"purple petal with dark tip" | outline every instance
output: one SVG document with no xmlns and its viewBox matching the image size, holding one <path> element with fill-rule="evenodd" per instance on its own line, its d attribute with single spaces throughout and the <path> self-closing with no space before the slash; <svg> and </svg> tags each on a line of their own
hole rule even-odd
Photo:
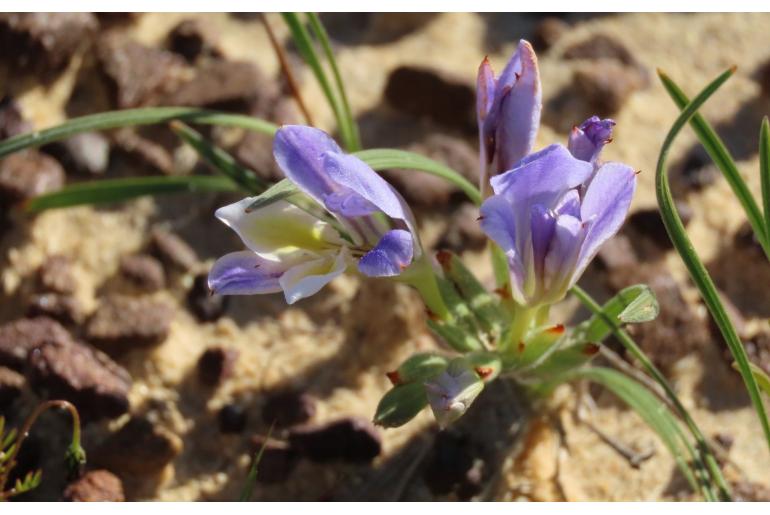
<svg viewBox="0 0 770 515">
<path fill-rule="evenodd" d="M 365 275 L 372 277 L 383 277 L 400 275 L 412 262 L 414 251 L 413 237 L 408 231 L 396 229 L 387 232 L 373 249 L 360 258 L 358 265 L 359 271 Z"/>
<path fill-rule="evenodd" d="M 581 124 L 579 127 L 574 127 L 569 136 L 568 147 L 571 153 L 577 158 L 586 161 L 593 161 L 598 158 L 604 146 L 612 140 L 613 127 L 617 123 L 611 119 L 601 119 L 597 116 L 592 116 Z"/>
<path fill-rule="evenodd" d="M 214 293 L 225 295 L 245 295 L 271 293 L 282 291 L 278 280 L 285 270 L 280 263 L 264 260 L 251 251 L 240 251 L 227 254 L 217 260 L 214 264 L 208 276 L 208 283 L 210 290 Z"/>
</svg>

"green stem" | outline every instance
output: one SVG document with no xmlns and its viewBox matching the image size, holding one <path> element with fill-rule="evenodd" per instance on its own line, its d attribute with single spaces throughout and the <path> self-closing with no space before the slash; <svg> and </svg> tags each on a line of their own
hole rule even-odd
<svg viewBox="0 0 770 515">
<path fill-rule="evenodd" d="M 759 150 L 761 187 L 763 202 L 765 226 L 765 230 L 767 235 L 767 239 L 770 241 L 770 123 L 766 115 L 763 119 L 760 132 L 760 145 Z"/>
<path fill-rule="evenodd" d="M 411 265 L 404 273 L 397 277 L 397 280 L 408 284 L 416 289 L 420 294 L 425 304 L 431 313 L 443 320 L 448 320 L 450 316 L 449 311 L 444 301 L 439 289 L 436 278 L 436 273 L 427 255 L 423 254 L 420 258 Z"/>
<path fill-rule="evenodd" d="M 524 307 L 516 305 L 513 314 L 513 321 L 507 333 L 501 341 L 500 352 L 512 356 L 517 356 L 529 330 L 534 322 L 535 322 L 540 311 L 540 307 Z"/>
</svg>

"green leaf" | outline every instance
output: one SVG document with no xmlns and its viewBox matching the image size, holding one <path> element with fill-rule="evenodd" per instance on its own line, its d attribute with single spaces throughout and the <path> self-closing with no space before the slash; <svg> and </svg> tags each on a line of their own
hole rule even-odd
<svg viewBox="0 0 770 515">
<path fill-rule="evenodd" d="M 736 362 L 754 407 L 760 420 L 767 443 L 770 448 L 770 423 L 762 401 L 757 383 L 752 373 L 745 350 L 729 317 L 720 299 L 712 279 L 695 251 L 676 209 L 669 185 L 666 162 L 670 148 L 677 135 L 698 110 L 733 73 L 735 69 L 729 69 L 711 83 L 686 106 L 672 126 L 662 146 L 657 164 L 655 181 L 657 197 L 665 227 L 678 253 L 679 253 L 711 314 L 722 334 Z M 764 242 L 764 224 L 760 228 Z"/>
<path fill-rule="evenodd" d="M 517 357 L 513 365 L 517 369 L 521 369 L 533 366 L 542 361 L 551 352 L 556 349 L 565 332 L 563 324 L 550 327 L 540 328 L 527 336 L 523 350 Z"/>
<path fill-rule="evenodd" d="M 659 306 L 652 290 L 647 285 L 635 285 L 623 289 L 603 306 L 600 314 L 595 314 L 588 320 L 580 324 L 573 330 L 571 338 L 578 341 L 600 343 L 612 332 L 612 327 L 605 322 L 605 317 L 625 323 L 635 323 L 648 321 L 656 318 L 659 312 Z"/>
<path fill-rule="evenodd" d="M 427 406 L 428 402 L 424 386 L 422 382 L 412 382 L 405 384 L 397 385 L 386 393 L 378 404 L 373 422 L 377 425 L 388 428 L 398 427 L 404 425 L 416 416 L 421 410 Z"/>
<path fill-rule="evenodd" d="M 540 363 L 526 372 L 527 377 L 535 378 L 539 381 L 547 381 L 582 366 L 595 357 L 599 350 L 598 344 L 590 343 L 579 343 L 566 346 L 558 349 L 552 352 Z"/>
<path fill-rule="evenodd" d="M 740 174 L 734 160 L 721 139 L 706 120 L 696 112 L 691 118 L 690 123 L 699 140 L 709 155 L 726 179 L 743 207 L 752 228 L 766 255 L 770 258 L 770 236 L 767 232 L 766 225 L 759 208 L 747 185 Z M 657 72 L 665 88 L 681 111 L 691 102 L 687 96 L 670 77 L 661 71 Z M 734 68 L 725 73 L 731 74 L 735 72 Z"/>
<path fill-rule="evenodd" d="M 294 183 L 285 178 L 277 182 L 256 197 L 252 203 L 248 206 L 247 211 L 253 211 L 267 206 L 275 202 L 288 199 L 290 196 L 301 193 Z"/>
<path fill-rule="evenodd" d="M 239 498 L 239 502 L 247 502 L 252 498 L 253 490 L 257 480 L 258 468 L 270 439 L 274 426 L 274 422 L 269 429 L 263 443 L 253 459 L 245 484 L 241 491 Z"/>
<path fill-rule="evenodd" d="M 73 184 L 54 192 L 36 197 L 28 201 L 25 206 L 28 211 L 39 212 L 48 209 L 122 201 L 146 195 L 156 195 L 187 192 L 224 191 L 238 191 L 237 185 L 226 177 L 192 175 L 194 176 L 159 176 L 113 179 L 85 182 Z"/>
<path fill-rule="evenodd" d="M 455 350 L 462 353 L 473 351 L 478 351 L 483 349 L 483 345 L 474 335 L 459 327 L 453 323 L 449 322 L 427 319 L 427 324 L 432 331 L 442 339 L 451 347 Z"/>
<path fill-rule="evenodd" d="M 768 241 L 770 241 L 770 123 L 766 115 L 763 119 L 760 132 L 760 143 L 759 150 L 761 187 L 762 193 L 764 211 L 765 229 Z"/>
<path fill-rule="evenodd" d="M 760 367 L 755 364 L 750 362 L 749 363 L 751 371 L 755 378 L 759 387 L 766 395 L 770 396 L 770 376 L 766 373 Z M 732 367 L 738 370 L 737 364 L 734 362 Z"/>
<path fill-rule="evenodd" d="M 399 384 L 417 381 L 422 381 L 440 373 L 445 369 L 449 362 L 448 357 L 434 353 L 420 353 L 412 356 L 403 362 L 395 372 L 395 374 L 389 374 L 389 376 L 395 383 Z"/>
<path fill-rule="evenodd" d="M 439 177 L 453 184 L 463 191 L 473 203 L 480 204 L 482 199 L 477 187 L 456 171 L 438 162 L 416 153 L 394 149 L 368 149 L 353 154 L 365 162 L 376 171 L 395 169 L 406 169 L 423 171 Z"/>
<path fill-rule="evenodd" d="M 170 124 L 172 129 L 182 140 L 193 148 L 199 155 L 205 161 L 215 170 L 228 177 L 241 186 L 244 190 L 253 194 L 259 194 L 267 189 L 268 183 L 260 178 L 252 171 L 238 164 L 236 160 L 229 154 L 211 143 L 201 136 L 201 134 L 182 122 L 175 121 Z"/>
<path fill-rule="evenodd" d="M 84 132 L 113 129 L 123 127 L 164 123 L 174 120 L 182 120 L 188 123 L 199 124 L 231 126 L 273 135 L 278 128 L 273 124 L 254 117 L 224 113 L 202 109 L 182 107 L 155 107 L 110 111 L 71 119 L 57 126 L 16 136 L 0 142 L 0 158 L 17 151 L 27 148 L 40 146 L 67 138 L 76 134 Z"/>
</svg>

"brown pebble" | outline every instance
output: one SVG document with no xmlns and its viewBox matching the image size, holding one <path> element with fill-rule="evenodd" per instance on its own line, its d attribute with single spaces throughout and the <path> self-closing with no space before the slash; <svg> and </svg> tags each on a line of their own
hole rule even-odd
<svg viewBox="0 0 770 515">
<path fill-rule="evenodd" d="M 65 184 L 65 172 L 59 163 L 51 157 L 34 150 L 25 150 L 10 155 L 0 160 L 0 203 L 13 203 L 27 200 L 39 195 L 59 189 Z"/>
<path fill-rule="evenodd" d="M 298 461 L 298 456 L 288 443 L 272 439 L 267 440 L 264 436 L 258 435 L 254 435 L 251 439 L 252 450 L 255 455 L 264 447 L 257 468 L 257 479 L 260 483 L 269 484 L 281 483 L 287 480 L 296 466 Z"/>
<path fill-rule="evenodd" d="M 766 97 L 770 96 L 770 58 L 764 62 L 758 67 L 753 75 L 754 79 L 759 83 L 761 90 L 761 94 Z"/>
<path fill-rule="evenodd" d="M 164 288 L 165 284 L 165 273 L 161 263 L 155 258 L 149 255 L 141 254 L 136 255 L 128 255 L 121 258 L 119 267 L 121 275 L 137 288 L 147 292 L 154 292 Z"/>
<path fill-rule="evenodd" d="M 19 371 L 23 371 L 30 351 L 46 342 L 59 342 L 66 344 L 73 342 L 69 332 L 59 323 L 47 317 L 19 319 L 15 321 L 0 325 L 0 365 Z"/>
<path fill-rule="evenodd" d="M 655 207 L 638 210 L 629 215 L 623 227 L 623 232 L 630 235 L 638 254 L 643 258 L 650 257 L 656 250 L 663 251 L 673 249 L 673 244 L 668 235 L 659 209 Z M 676 202 L 676 208 L 684 225 L 688 225 L 692 217 L 692 211 L 688 204 L 681 200 Z M 645 246 L 640 243 L 642 239 L 650 245 Z"/>
<path fill-rule="evenodd" d="M 566 60 L 579 59 L 587 59 L 591 60 L 602 59 L 608 59 L 615 60 L 625 65 L 629 65 L 636 66 L 638 63 L 626 46 L 613 37 L 602 34 L 596 34 L 587 39 L 571 45 L 565 49 L 563 56 Z"/>
<path fill-rule="evenodd" d="M 270 395 L 266 400 L 262 410 L 262 419 L 267 424 L 275 424 L 275 427 L 282 428 L 305 423 L 311 419 L 315 414 L 316 410 L 315 399 L 311 396 L 303 392 L 295 390 L 284 390 Z"/>
<path fill-rule="evenodd" d="M 536 52 L 543 52 L 549 50 L 569 29 L 569 24 L 558 18 L 551 16 L 547 16 L 540 20 L 535 27 L 532 39 L 531 41 Z"/>
<path fill-rule="evenodd" d="M 381 438 L 377 430 L 369 420 L 351 417 L 331 422 L 320 426 L 310 425 L 293 428 L 289 434 L 289 444 L 302 456 L 312 461 L 323 463 L 338 461 L 352 463 L 369 463 L 381 453 Z"/>
<path fill-rule="evenodd" d="M 122 155 L 127 157 L 132 165 L 142 169 L 147 168 L 156 170 L 161 173 L 169 175 L 173 173 L 175 168 L 175 164 L 171 149 L 168 148 L 158 141 L 148 137 L 145 137 L 135 130 L 130 128 L 123 128 L 116 131 L 112 134 L 112 140 L 116 149 L 122 152 Z"/>
<path fill-rule="evenodd" d="M 262 179 L 275 182 L 285 177 L 280 169 L 275 161 L 272 151 L 272 140 L 262 134 L 248 131 L 235 148 L 234 155 L 242 164 L 253 171 Z"/>
<path fill-rule="evenodd" d="M 239 353 L 236 349 L 220 347 L 219 346 L 206 349 L 200 357 L 197 364 L 198 376 L 201 382 L 206 385 L 212 387 L 218 385 L 232 375 Z"/>
<path fill-rule="evenodd" d="M 187 298 L 187 305 L 200 322 L 209 322 L 217 320 L 225 313 L 230 300 L 229 296 L 220 295 L 211 292 L 208 286 L 208 274 L 203 273 L 196 276 L 193 282 L 193 286 L 188 293 Z"/>
<path fill-rule="evenodd" d="M 140 476 L 147 474 L 157 473 L 181 453 L 183 446 L 181 439 L 176 435 L 143 417 L 132 417 L 129 421 L 104 441 L 93 454 L 94 462 L 121 475 L 125 474 Z"/>
<path fill-rule="evenodd" d="M 397 110 L 416 117 L 430 120 L 440 125 L 470 134 L 476 132 L 475 89 L 471 83 L 447 73 L 433 69 L 411 66 L 400 66 L 390 73 L 385 88 L 384 97 L 388 104 Z"/>
<path fill-rule="evenodd" d="M 54 293 L 34 294 L 29 300 L 26 314 L 30 317 L 35 317 L 42 316 L 51 318 L 67 326 L 80 325 L 84 320 L 85 316 L 80 303 L 76 297 L 72 295 Z"/>
<path fill-rule="evenodd" d="M 91 420 L 116 417 L 128 411 L 129 407 L 128 393 L 131 387 L 131 378 L 127 371 L 114 362 L 104 354 L 84 344 L 75 341 L 65 342 L 48 340 L 43 342 L 29 354 L 30 373 L 29 377 L 32 387 L 39 393 L 44 393 L 48 398 L 68 400 L 73 403 L 84 418 Z"/>
<path fill-rule="evenodd" d="M 218 413 L 219 428 L 221 433 L 241 433 L 245 428 L 248 418 L 247 413 L 243 407 L 236 404 L 227 404 L 222 407 Z"/>
<path fill-rule="evenodd" d="M 142 297 L 132 297 L 121 295 L 111 295 L 103 298 L 95 312 L 89 319 L 85 328 L 85 334 L 87 339 L 105 350 L 112 352 L 121 352 L 137 347 L 153 346 L 162 343 L 168 335 L 174 315 L 173 309 L 167 304 Z"/>
<path fill-rule="evenodd" d="M 32 130 L 32 125 L 24 119 L 20 106 L 17 101 L 13 99 L 10 95 L 5 95 L 0 101 L 0 141 Z"/>
<path fill-rule="evenodd" d="M 261 91 L 272 91 L 267 79 L 254 64 L 244 61 L 232 61 L 221 59 L 209 59 L 196 67 L 195 72 L 161 97 L 159 101 L 159 105 L 174 105 L 204 107 L 227 102 L 240 101 L 247 102 L 259 95 Z"/>
<path fill-rule="evenodd" d="M 713 438 L 725 451 L 729 451 L 732 447 L 734 443 L 734 437 L 727 433 L 720 432 L 713 435 Z"/>
<path fill-rule="evenodd" d="M 645 81 L 637 69 L 629 67 L 612 60 L 605 59 L 588 63 L 575 71 L 571 88 L 575 95 L 584 102 L 587 108 L 601 117 L 611 116 L 617 114 L 633 93 L 645 86 Z"/>
<path fill-rule="evenodd" d="M 770 488 L 762 484 L 749 481 L 735 481 L 730 484 L 733 500 L 741 502 L 765 502 L 770 501 Z"/>
<path fill-rule="evenodd" d="M 678 197 L 683 193 L 698 192 L 711 185 L 717 180 L 720 175 L 719 171 L 705 152 L 700 149 L 696 149 L 688 153 L 683 160 L 672 167 L 672 186 L 676 191 Z"/>
<path fill-rule="evenodd" d="M 4 409 L 8 406 L 21 394 L 25 384 L 25 379 L 23 375 L 9 368 L 0 366 L 0 408 Z"/>
<path fill-rule="evenodd" d="M 199 261 L 196 253 L 185 241 L 175 234 L 159 228 L 154 228 L 151 233 L 151 247 L 155 255 L 163 261 L 166 265 L 175 267 L 183 271 L 190 271 L 197 267 Z"/>
<path fill-rule="evenodd" d="M 190 63 L 194 63 L 197 58 L 203 55 L 212 56 L 218 56 L 220 54 L 216 47 L 215 37 L 209 26 L 204 24 L 201 20 L 189 19 L 181 22 L 172 29 L 168 36 L 167 40 L 168 48 L 172 51 L 182 56 Z"/>
<path fill-rule="evenodd" d="M 67 486 L 63 493 L 63 500 L 73 502 L 121 502 L 125 501 L 122 482 L 117 476 L 107 470 L 100 469 L 87 472 L 81 477 Z"/>
<path fill-rule="evenodd" d="M 39 290 L 43 292 L 49 292 L 65 294 L 71 294 L 75 292 L 77 285 L 73 273 L 71 260 L 65 256 L 59 255 L 55 255 L 48 258 L 38 269 L 37 273 Z"/>
</svg>

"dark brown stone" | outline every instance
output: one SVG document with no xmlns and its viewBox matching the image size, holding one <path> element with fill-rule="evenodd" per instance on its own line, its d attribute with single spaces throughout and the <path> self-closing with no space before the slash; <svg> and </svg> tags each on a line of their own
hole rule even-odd
<svg viewBox="0 0 770 515">
<path fill-rule="evenodd" d="M 713 184 L 721 174 L 702 149 L 697 149 L 688 153 L 672 170 L 672 185 L 678 194 L 684 193 L 697 192 Z"/>
<path fill-rule="evenodd" d="M 770 58 L 760 65 L 756 70 L 753 76 L 754 78 L 759 84 L 761 88 L 761 94 L 766 97 L 770 96 Z"/>
<path fill-rule="evenodd" d="M 298 460 L 298 455 L 287 443 L 273 439 L 267 439 L 260 435 L 254 435 L 251 440 L 252 449 L 255 454 L 265 447 L 261 455 L 257 471 L 257 479 L 260 483 L 269 484 L 281 483 L 287 480 L 297 464 Z"/>
<path fill-rule="evenodd" d="M 104 354 L 81 343 L 73 341 L 67 342 L 48 340 L 43 342 L 29 354 L 30 371 L 29 376 L 31 385 L 39 393 L 44 394 L 49 398 L 70 400 L 85 419 L 113 418 L 127 412 L 129 408 L 128 394 L 131 386 L 131 378 L 127 371 L 114 362 Z"/>
<path fill-rule="evenodd" d="M 588 63 L 575 71 L 571 88 L 575 95 L 584 103 L 586 108 L 601 117 L 611 116 L 618 113 L 633 93 L 642 88 L 646 85 L 646 81 L 637 69 L 629 67 L 612 60 L 605 59 Z"/>
<path fill-rule="evenodd" d="M 713 435 L 714 441 L 721 447 L 726 451 L 730 450 L 734 444 L 735 441 L 733 436 L 727 433 L 717 433 Z"/>
<path fill-rule="evenodd" d="M 49 318 L 43 317 L 36 318 L 25 318 L 4 324 L 0 328 L 0 365 L 19 371 L 23 371 L 30 352 L 45 342 L 59 342 L 63 344 L 72 343 L 72 338 L 69 332 L 59 323 Z"/>
<path fill-rule="evenodd" d="M 75 292 L 77 285 L 73 273 L 70 259 L 62 255 L 53 255 L 46 260 L 38 269 L 37 274 L 39 291 L 66 294 L 71 294 Z"/>
<path fill-rule="evenodd" d="M 216 48 L 215 36 L 210 28 L 199 20 L 189 19 L 181 21 L 169 34 L 167 40 L 168 48 L 172 51 L 182 56 L 190 63 L 194 63 L 198 57 L 203 55 L 210 56 L 219 56 L 220 52 Z"/>
<path fill-rule="evenodd" d="M 158 141 L 142 135 L 135 130 L 128 128 L 123 128 L 113 133 L 112 138 L 116 149 L 120 151 L 123 155 L 127 156 L 131 163 L 141 170 L 147 168 L 156 170 L 164 174 L 172 174 L 174 170 L 175 166 L 172 150 Z"/>
<path fill-rule="evenodd" d="M 175 267 L 184 271 L 191 271 L 198 265 L 199 261 L 196 253 L 185 241 L 175 234 L 158 228 L 154 228 L 151 234 L 151 246 L 153 253 L 167 265 Z"/>
<path fill-rule="evenodd" d="M 32 317 L 42 316 L 51 318 L 65 325 L 78 325 L 82 323 L 85 317 L 80 303 L 77 298 L 72 295 L 53 293 L 46 293 L 42 294 L 35 294 L 29 300 L 27 308 L 27 316 Z"/>
<path fill-rule="evenodd" d="M 342 419 L 318 426 L 310 425 L 293 428 L 289 434 L 289 444 L 302 456 L 312 461 L 322 463 L 338 461 L 352 463 L 368 463 L 381 453 L 381 438 L 377 430 L 369 420 L 351 417 Z"/>
<path fill-rule="evenodd" d="M 411 66 L 401 66 L 392 71 L 386 84 L 384 96 L 389 105 L 395 109 L 413 116 L 430 120 L 441 125 L 470 134 L 476 132 L 475 91 L 473 85 L 449 74 L 436 70 Z"/>
<path fill-rule="evenodd" d="M 121 502 L 125 501 L 125 497 L 121 480 L 117 476 L 106 470 L 101 469 L 87 472 L 81 477 L 67 486 L 63 493 L 63 500 L 73 502 Z"/>
<path fill-rule="evenodd" d="M 59 163 L 51 157 L 34 150 L 26 150 L 9 155 L 0 161 L 0 203 L 13 203 L 23 201 L 42 194 L 59 189 L 65 184 L 65 172 Z"/>
<path fill-rule="evenodd" d="M 103 299 L 95 312 L 88 321 L 85 330 L 86 338 L 105 350 L 117 353 L 137 347 L 153 346 L 162 343 L 168 335 L 174 314 L 173 308 L 164 303 L 158 302 L 148 298 L 138 298 L 120 295 L 112 295 Z"/>
<path fill-rule="evenodd" d="M 472 487 L 478 482 L 472 481 L 475 477 L 474 468 L 475 459 L 471 447 L 471 443 L 467 436 L 449 431 L 443 431 L 437 434 L 422 477 L 430 490 L 435 495 L 445 495 L 462 489 L 465 495 L 471 496 L 475 494 Z"/>
<path fill-rule="evenodd" d="M 231 61 L 219 59 L 210 59 L 198 66 L 191 78 L 183 81 L 175 88 L 164 95 L 159 101 L 159 105 L 204 106 L 236 101 L 247 101 L 259 95 L 261 91 L 272 89 L 267 85 L 262 88 L 268 81 L 252 63 L 240 61 Z"/>
<path fill-rule="evenodd" d="M 619 41 L 612 37 L 602 34 L 596 34 L 587 39 L 571 45 L 565 49 L 563 56 L 566 60 L 579 59 L 586 59 L 590 60 L 603 59 L 608 59 L 615 60 L 625 65 L 635 66 L 638 64 L 628 48 Z"/>
<path fill-rule="evenodd" d="M 141 254 L 124 256 L 120 259 L 120 271 L 121 275 L 137 288 L 147 292 L 153 292 L 162 289 L 165 285 L 165 273 L 161 263 L 155 258 L 148 255 Z"/>
<path fill-rule="evenodd" d="M 218 419 L 220 432 L 225 433 L 241 433 L 245 428 L 248 418 L 247 414 L 243 407 L 235 404 L 227 404 L 222 407 L 218 413 Z"/>
<path fill-rule="evenodd" d="M 208 274 L 203 273 L 196 276 L 193 282 L 193 286 L 188 293 L 187 298 L 187 305 L 199 321 L 204 322 L 214 321 L 220 318 L 226 311 L 230 297 L 213 293 L 208 286 Z"/>
<path fill-rule="evenodd" d="M 38 73 L 58 72 L 67 65 L 74 54 L 81 46 L 89 44 L 96 31 L 98 23 L 91 13 L 1 13 L 0 18 L 0 58 L 9 62 L 18 69 Z"/>
<path fill-rule="evenodd" d="M 200 381 L 206 385 L 214 387 L 218 385 L 232 375 L 239 353 L 236 349 L 230 349 L 222 347 L 212 347 L 203 352 L 198 361 L 197 368 Z"/>
<path fill-rule="evenodd" d="M 569 25 L 564 21 L 558 18 L 552 16 L 548 16 L 541 19 L 537 24 L 534 29 L 532 40 L 533 47 L 538 52 L 543 52 L 549 50 L 569 29 Z"/>
<path fill-rule="evenodd" d="M 32 125 L 24 119 L 23 114 L 19 105 L 11 96 L 7 95 L 0 100 L 0 141 L 32 130 Z"/>
<path fill-rule="evenodd" d="M 0 408 L 5 408 L 9 405 L 22 393 L 25 383 L 25 379 L 23 375 L 9 368 L 0 366 Z"/>
<path fill-rule="evenodd" d="M 287 390 L 274 393 L 267 398 L 262 410 L 262 419 L 267 424 L 273 424 L 278 428 L 283 428 L 304 423 L 310 420 L 316 412 L 315 399 L 308 394 L 295 390 Z"/>
<path fill-rule="evenodd" d="M 93 454 L 94 462 L 119 474 L 141 476 L 158 472 L 179 455 L 182 450 L 183 445 L 178 436 L 142 417 L 134 417 L 104 441 Z"/>
</svg>

